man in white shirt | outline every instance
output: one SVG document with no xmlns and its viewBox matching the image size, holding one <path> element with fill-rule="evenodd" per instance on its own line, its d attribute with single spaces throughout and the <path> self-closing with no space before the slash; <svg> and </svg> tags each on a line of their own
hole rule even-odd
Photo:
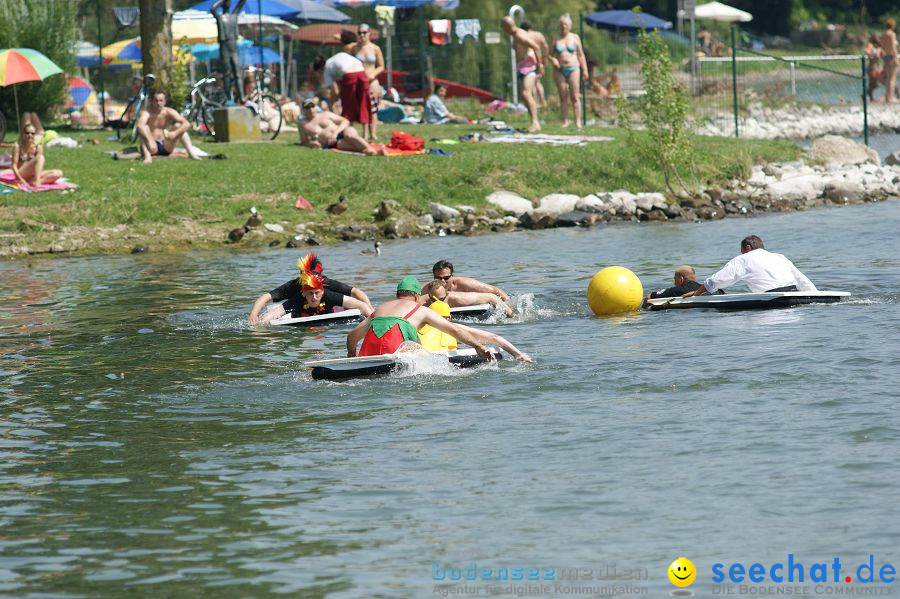
<svg viewBox="0 0 900 599">
<path fill-rule="evenodd" d="M 371 107 L 370 81 L 365 72 L 363 63 L 349 52 L 356 43 L 358 38 L 355 33 L 348 31 L 343 31 L 340 38 L 344 48 L 326 61 L 321 56 L 317 56 L 313 63 L 313 70 L 322 73 L 324 86 L 334 95 L 341 98 L 342 116 L 351 122 L 370 123 L 372 118 Z"/>
<path fill-rule="evenodd" d="M 813 291 L 817 290 L 811 281 L 797 269 L 791 261 L 781 254 L 771 253 L 764 249 L 763 241 L 757 236 L 751 235 L 741 240 L 741 255 L 734 258 L 726 264 L 724 268 L 705 280 L 697 290 L 685 294 L 681 297 L 691 297 L 715 292 L 739 282 L 744 282 L 752 293 L 784 291 Z"/>
</svg>

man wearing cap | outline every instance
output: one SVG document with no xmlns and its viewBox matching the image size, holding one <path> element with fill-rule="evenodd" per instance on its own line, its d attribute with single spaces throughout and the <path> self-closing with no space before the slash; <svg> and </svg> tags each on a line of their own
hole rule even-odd
<svg viewBox="0 0 900 599">
<path fill-rule="evenodd" d="M 316 100 L 311 98 L 304 101 L 302 107 L 303 120 L 300 124 L 299 129 L 301 144 L 308 147 L 322 149 L 330 149 L 334 148 L 345 151 L 357 152 L 369 155 L 384 155 L 384 149 L 372 146 L 363 139 L 346 118 L 327 110 L 317 111 Z"/>
<path fill-rule="evenodd" d="M 474 348 L 479 356 L 486 360 L 490 360 L 492 355 L 477 338 L 472 329 L 449 322 L 432 310 L 425 308 L 418 303 L 421 290 L 420 284 L 414 276 L 407 276 L 400 281 L 397 287 L 396 299 L 385 303 L 378 307 L 371 317 L 367 318 L 349 333 L 347 337 L 348 357 L 390 354 L 396 352 L 405 341 L 419 343 L 418 330 L 426 323 L 443 332 L 451 335 Z M 517 359 L 530 362 L 530 356 L 518 351 Z M 357 353 L 357 347 L 361 340 L 362 346 Z"/>
<path fill-rule="evenodd" d="M 285 283 L 267 293 L 262 294 L 255 302 L 248 318 L 248 323 L 252 326 L 258 324 L 260 311 L 270 302 L 285 302 L 268 310 L 262 319 L 263 325 L 289 312 L 296 317 L 334 312 L 337 307 L 345 309 L 359 309 L 364 316 L 370 316 L 373 311 L 369 298 L 362 290 L 326 276 L 322 274 L 323 267 L 316 255 L 311 253 L 298 261 L 300 276 Z M 304 285 L 304 277 L 306 273 L 316 274 L 317 278 L 307 280 L 308 290 Z M 317 292 L 318 295 L 308 295 L 308 292 Z"/>
</svg>

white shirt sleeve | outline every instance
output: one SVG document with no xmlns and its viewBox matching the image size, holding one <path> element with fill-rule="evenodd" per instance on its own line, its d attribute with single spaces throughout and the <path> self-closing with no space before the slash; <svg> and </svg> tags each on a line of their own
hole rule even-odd
<svg viewBox="0 0 900 599">
<path fill-rule="evenodd" d="M 730 261 L 719 271 L 704 281 L 704 286 L 710 294 L 734 284 L 742 279 L 744 275 L 743 261 L 739 259 L 742 257 L 738 256 Z"/>
<path fill-rule="evenodd" d="M 796 280 L 796 285 L 799 291 L 817 291 L 817 289 L 813 283 L 791 263 L 790 266 L 792 273 Z"/>
</svg>

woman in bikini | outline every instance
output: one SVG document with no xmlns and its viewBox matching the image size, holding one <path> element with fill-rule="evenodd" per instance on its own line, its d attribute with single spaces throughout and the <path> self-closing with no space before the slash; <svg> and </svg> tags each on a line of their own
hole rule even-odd
<svg viewBox="0 0 900 599">
<path fill-rule="evenodd" d="M 882 54 L 877 34 L 871 34 L 865 47 L 864 52 L 867 58 L 868 87 L 867 92 L 870 101 L 874 101 L 874 92 L 880 84 L 882 75 L 881 68 L 881 58 Z"/>
<path fill-rule="evenodd" d="M 568 13 L 559 18 L 560 33 L 551 45 L 551 60 L 555 68 L 554 75 L 560 98 L 563 121 L 562 126 L 567 128 L 569 124 L 568 113 L 569 101 L 570 97 L 575 115 L 576 128 L 580 130 L 582 126 L 581 119 L 581 108 L 580 85 L 582 78 L 586 80 L 588 75 L 585 56 L 579 36 L 571 32 L 572 24 L 571 18 Z"/>
<path fill-rule="evenodd" d="M 896 90 L 896 76 L 898 68 L 898 44 L 896 35 L 894 30 L 896 24 L 894 18 L 889 18 L 886 22 L 886 31 L 881 35 L 880 44 L 882 53 L 883 67 L 882 74 L 886 89 L 884 98 L 886 102 L 893 102 Z"/>
<path fill-rule="evenodd" d="M 13 146 L 12 161 L 12 169 L 18 182 L 32 186 L 48 185 L 53 183 L 63 176 L 63 172 L 59 170 L 52 170 L 44 171 L 45 159 L 39 137 L 44 131 L 36 114 L 25 112 L 20 120 L 20 132 L 18 142 Z"/>
<path fill-rule="evenodd" d="M 381 48 L 370 40 L 371 28 L 363 22 L 358 29 L 359 41 L 352 51 L 353 55 L 362 62 L 366 73 L 370 81 L 370 94 L 372 98 L 372 118 L 369 124 L 364 125 L 364 134 L 369 141 L 377 140 L 377 116 L 378 104 L 384 95 L 384 90 L 381 86 L 378 77 L 385 69 L 385 64 Z"/>
</svg>

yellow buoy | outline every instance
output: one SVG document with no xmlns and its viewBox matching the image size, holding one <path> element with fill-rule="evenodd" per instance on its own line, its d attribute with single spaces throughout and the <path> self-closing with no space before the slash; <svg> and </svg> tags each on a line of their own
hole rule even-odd
<svg viewBox="0 0 900 599">
<path fill-rule="evenodd" d="M 643 301 L 643 289 L 640 280 L 633 272 L 626 268 L 618 266 L 611 266 L 601 270 L 593 276 L 588 286 L 587 295 L 588 302 L 593 312 L 598 315 L 619 313 L 638 309 Z"/>
</svg>

